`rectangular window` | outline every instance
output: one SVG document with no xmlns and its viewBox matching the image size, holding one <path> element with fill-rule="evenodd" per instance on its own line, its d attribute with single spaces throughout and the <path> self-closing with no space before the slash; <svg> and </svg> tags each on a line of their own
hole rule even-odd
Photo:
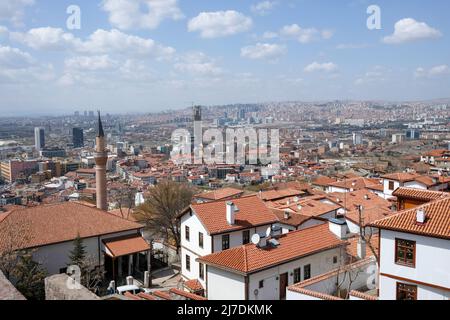
<svg viewBox="0 0 450 320">
<path fill-rule="evenodd" d="M 186 255 L 186 270 L 190 271 L 191 269 L 190 256 L 188 255 Z"/>
<path fill-rule="evenodd" d="M 265 288 L 264 287 L 264 280 L 260 280 L 262 281 L 259 281 L 259 289 Z"/>
<path fill-rule="evenodd" d="M 337 264 L 338 262 L 338 258 L 339 257 L 335 256 L 333 258 L 333 264 Z"/>
<path fill-rule="evenodd" d="M 204 280 L 204 265 L 201 263 L 199 263 L 199 278 L 202 280 Z"/>
<path fill-rule="evenodd" d="M 311 278 L 311 265 L 309 264 L 310 265 L 305 265 L 304 268 L 304 280 L 307 280 Z"/>
<path fill-rule="evenodd" d="M 230 235 L 223 235 L 222 238 L 222 250 L 226 250 L 230 248 Z"/>
<path fill-rule="evenodd" d="M 243 232 L 243 245 L 249 244 L 250 242 L 250 231 L 248 230 L 244 231 Z"/>
<path fill-rule="evenodd" d="M 299 283 L 301 280 L 301 268 L 298 268 L 294 270 L 294 283 Z"/>
<path fill-rule="evenodd" d="M 400 239 L 396 239 L 396 242 L 395 263 L 398 264 L 410 267 L 415 267 L 415 260 L 416 242 L 414 241 L 404 240 Z"/>
<path fill-rule="evenodd" d="M 410 285 L 402 283 L 397 283 L 397 300 L 417 300 L 417 286 L 413 285 Z"/>
<path fill-rule="evenodd" d="M 204 238 L 203 233 L 200 232 L 199 235 L 199 246 L 200 248 L 204 248 Z"/>
<path fill-rule="evenodd" d="M 189 226 L 185 226 L 185 239 L 188 241 L 190 241 L 190 230 Z"/>
<path fill-rule="evenodd" d="M 394 182 L 393 181 L 389 181 L 389 190 L 392 191 L 394 190 L 395 186 Z"/>
</svg>

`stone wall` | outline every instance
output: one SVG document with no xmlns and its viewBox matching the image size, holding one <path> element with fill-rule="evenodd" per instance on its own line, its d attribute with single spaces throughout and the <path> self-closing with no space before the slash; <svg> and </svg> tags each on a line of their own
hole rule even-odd
<svg viewBox="0 0 450 320">
<path fill-rule="evenodd" d="M 60 274 L 49 277 L 45 279 L 45 290 L 46 300 L 100 300 L 100 298 L 84 287 L 81 287 L 81 289 L 69 289 L 68 285 L 67 285 L 69 278 L 66 274 Z"/>
<path fill-rule="evenodd" d="M 1 271 L 0 272 L 0 300 L 26 300 L 24 296 L 9 282 Z"/>
</svg>

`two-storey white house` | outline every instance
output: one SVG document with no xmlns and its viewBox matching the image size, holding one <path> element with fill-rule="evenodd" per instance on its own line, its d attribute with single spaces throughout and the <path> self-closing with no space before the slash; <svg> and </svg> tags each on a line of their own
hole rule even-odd
<svg viewBox="0 0 450 320">
<path fill-rule="evenodd" d="M 443 191 L 447 190 L 449 186 L 450 178 L 442 176 L 436 175 L 426 176 L 420 175 L 416 173 L 409 173 L 406 172 L 402 173 L 395 173 L 382 176 L 383 182 L 383 192 L 386 199 L 392 197 L 393 192 L 399 188 L 404 187 L 425 190 L 439 191 Z"/>
<path fill-rule="evenodd" d="M 379 287 L 379 300 L 450 300 L 450 198 L 443 198 L 399 213 L 373 223 L 372 226 L 379 229 L 380 246 Z"/>
<path fill-rule="evenodd" d="M 305 229 L 267 238 L 261 238 L 258 244 L 253 243 L 198 258 L 198 262 L 206 266 L 206 295 L 209 300 L 286 300 L 286 290 L 288 286 L 335 269 L 343 263 L 345 255 L 345 247 L 348 243 L 335 234 L 332 227 L 327 224 L 322 224 Z"/>
<path fill-rule="evenodd" d="M 181 232 L 181 246 L 182 276 L 185 281 L 185 288 L 191 292 L 200 293 L 206 288 L 206 269 L 204 263 L 196 261 L 198 258 L 250 243 L 252 235 L 266 233 L 267 229 L 277 223 L 277 218 L 266 206 L 258 196 L 248 196 L 226 201 L 216 201 L 199 204 L 193 204 L 179 216 Z"/>
</svg>

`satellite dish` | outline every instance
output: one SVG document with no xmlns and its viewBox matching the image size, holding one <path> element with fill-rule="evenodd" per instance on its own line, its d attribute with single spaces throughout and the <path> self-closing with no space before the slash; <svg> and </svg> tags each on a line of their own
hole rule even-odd
<svg viewBox="0 0 450 320">
<path fill-rule="evenodd" d="M 271 234 L 272 230 L 271 226 L 270 228 L 269 226 L 266 231 L 266 237 L 269 238 Z"/>
<path fill-rule="evenodd" d="M 257 234 L 255 234 L 253 235 L 251 240 L 254 245 L 258 245 L 260 243 L 260 239 L 261 239 L 259 235 Z"/>
</svg>

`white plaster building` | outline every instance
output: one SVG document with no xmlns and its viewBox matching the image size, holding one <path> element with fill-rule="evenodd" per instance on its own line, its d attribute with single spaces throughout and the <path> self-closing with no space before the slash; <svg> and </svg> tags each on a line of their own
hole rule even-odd
<svg viewBox="0 0 450 320">
<path fill-rule="evenodd" d="M 7 236 L 0 238 L 0 251 L 11 250 L 12 247 L 23 250 L 33 250 L 33 259 L 44 267 L 50 275 L 64 273 L 70 262 L 69 256 L 74 247 L 74 241 L 78 236 L 82 239 L 86 254 L 95 266 L 104 266 L 107 279 L 118 281 L 130 275 L 139 278 L 148 268 L 148 254 L 150 247 L 141 235 L 142 225 L 123 219 L 98 209 L 74 202 L 68 202 L 52 205 L 46 205 L 22 209 L 13 210 L 0 216 L 0 234 Z"/>
<path fill-rule="evenodd" d="M 197 261 L 198 258 L 232 248 L 248 244 L 254 234 L 265 234 L 267 230 L 277 223 L 277 218 L 265 205 L 263 201 L 256 196 L 249 196 L 226 201 L 216 201 L 199 204 L 194 204 L 179 216 L 181 232 L 181 248 L 182 276 L 185 281 L 185 285 L 186 289 L 194 293 L 200 292 L 205 288 L 206 282 L 206 269 L 203 263 Z"/>
<path fill-rule="evenodd" d="M 261 238 L 259 245 L 249 244 L 196 259 L 206 266 L 206 295 L 209 300 L 282 300 L 286 298 L 286 290 L 288 286 L 335 269 L 342 263 L 345 256 L 345 247 L 348 243 L 342 240 L 331 231 L 328 224 L 320 225 L 282 235 L 269 238 Z"/>
<path fill-rule="evenodd" d="M 384 300 L 450 300 L 450 199 L 446 198 L 428 203 L 418 207 L 404 211 L 373 223 L 373 226 L 379 228 L 380 246 L 379 288 L 379 299 Z"/>
</svg>

